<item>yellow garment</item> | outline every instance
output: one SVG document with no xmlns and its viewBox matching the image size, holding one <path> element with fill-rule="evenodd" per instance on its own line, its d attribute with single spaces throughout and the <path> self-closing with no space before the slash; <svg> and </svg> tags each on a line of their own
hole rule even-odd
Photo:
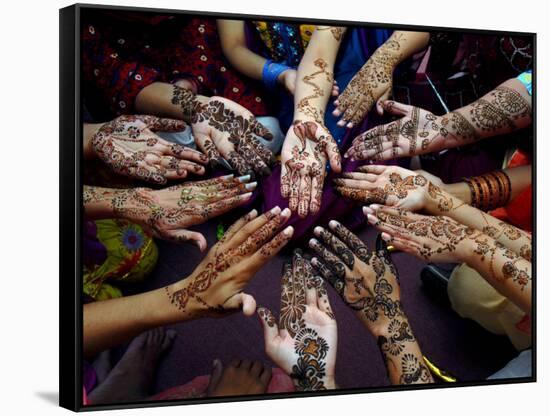
<svg viewBox="0 0 550 416">
<path fill-rule="evenodd" d="M 531 335 L 517 329 L 516 324 L 524 318 L 525 313 L 514 304 L 495 290 L 477 271 L 464 264 L 454 269 L 448 284 L 448 293 L 453 309 L 462 317 L 474 320 L 491 333 L 499 335 L 507 335 L 516 349 L 523 350 L 531 346 Z"/>
</svg>

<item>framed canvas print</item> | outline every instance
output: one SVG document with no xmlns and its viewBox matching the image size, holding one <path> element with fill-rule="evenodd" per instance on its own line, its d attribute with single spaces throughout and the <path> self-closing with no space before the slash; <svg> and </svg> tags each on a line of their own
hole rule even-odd
<svg viewBox="0 0 550 416">
<path fill-rule="evenodd" d="M 60 10 L 60 242 L 60 405 L 75 410 L 87 410 L 437 388 L 536 381 L 534 241 L 536 34 L 360 22 L 322 21 L 302 16 L 287 18 L 76 4 Z"/>
</svg>

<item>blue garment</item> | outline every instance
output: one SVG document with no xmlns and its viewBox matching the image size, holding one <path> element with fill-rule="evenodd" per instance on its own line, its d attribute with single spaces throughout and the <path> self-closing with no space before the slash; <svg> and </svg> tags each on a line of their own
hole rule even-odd
<svg viewBox="0 0 550 416">
<path fill-rule="evenodd" d="M 532 70 L 529 70 L 522 73 L 518 76 L 517 77 L 518 80 L 523 83 L 523 84 L 526 88 L 530 96 L 531 94 L 532 96 Z"/>
</svg>

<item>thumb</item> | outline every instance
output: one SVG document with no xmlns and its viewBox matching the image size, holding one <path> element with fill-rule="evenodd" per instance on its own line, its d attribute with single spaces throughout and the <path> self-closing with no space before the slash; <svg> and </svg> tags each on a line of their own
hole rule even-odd
<svg viewBox="0 0 550 416">
<path fill-rule="evenodd" d="M 267 351 L 267 346 L 273 342 L 275 338 L 278 334 L 278 327 L 277 322 L 275 318 L 270 310 L 264 307 L 259 307 L 257 313 L 263 327 L 266 349 Z"/>
<path fill-rule="evenodd" d="M 384 107 L 383 103 L 388 101 L 391 95 L 391 93 L 392 89 L 390 85 L 386 90 L 380 97 L 377 101 L 376 104 L 376 108 L 377 112 L 381 117 L 384 113 Z"/>
<path fill-rule="evenodd" d="M 256 310 L 256 302 L 255 298 L 251 295 L 247 294 L 243 292 L 240 292 L 231 297 L 227 303 L 226 306 L 231 309 L 242 309 L 244 315 L 249 317 L 253 315 Z"/>
<path fill-rule="evenodd" d="M 201 252 L 204 252 L 208 245 L 206 240 L 203 234 L 197 232 L 185 230 L 170 230 L 163 233 L 160 237 L 167 240 L 176 242 L 181 243 L 185 242 L 189 242 L 197 246 Z"/>
<path fill-rule="evenodd" d="M 381 106 L 383 107 L 383 110 L 393 115 L 407 116 L 411 113 L 414 107 L 409 105 L 404 104 L 394 101 L 390 100 L 386 100 L 381 102 Z"/>
<path fill-rule="evenodd" d="M 323 129 L 316 129 L 315 136 L 318 142 L 325 141 L 325 151 L 329 161 L 332 170 L 337 173 L 341 173 L 341 157 L 338 146 L 336 142 L 332 136 L 327 130 Z"/>
</svg>

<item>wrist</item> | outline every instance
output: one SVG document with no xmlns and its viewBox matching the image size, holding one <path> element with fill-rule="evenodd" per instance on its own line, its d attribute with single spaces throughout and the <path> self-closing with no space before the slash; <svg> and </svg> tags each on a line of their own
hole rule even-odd
<svg viewBox="0 0 550 416">
<path fill-rule="evenodd" d="M 362 323 L 375 338 L 377 338 L 382 335 L 386 336 L 389 333 L 388 328 L 392 320 L 398 316 L 402 316 L 406 322 L 407 318 L 405 316 L 401 310 L 395 315 L 391 318 L 380 312 L 377 319 L 373 321 L 367 317 L 364 311 L 358 311 L 357 315 Z"/>
<path fill-rule="evenodd" d="M 190 286 L 194 280 L 193 274 L 179 281 L 165 287 L 166 295 L 171 308 L 171 313 L 174 318 L 174 321 L 182 321 L 196 319 L 204 314 L 204 306 L 197 302 L 195 298 L 191 296 L 189 290 Z"/>
<path fill-rule="evenodd" d="M 471 204 L 471 195 L 470 190 L 468 186 L 465 182 L 457 182 L 459 183 L 447 184 L 443 185 L 443 190 L 450 195 L 461 200 L 462 201 L 468 204 Z"/>
</svg>

